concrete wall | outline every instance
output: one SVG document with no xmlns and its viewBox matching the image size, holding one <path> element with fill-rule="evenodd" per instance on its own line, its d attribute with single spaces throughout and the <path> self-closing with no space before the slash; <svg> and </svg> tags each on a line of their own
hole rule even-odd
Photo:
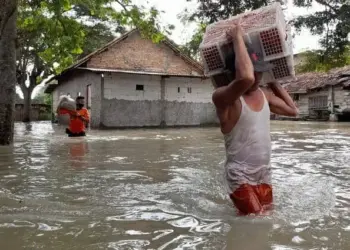
<svg viewBox="0 0 350 250">
<path fill-rule="evenodd" d="M 162 121 L 161 120 L 162 105 L 161 101 L 134 101 L 118 99 L 105 99 L 103 102 L 103 117 L 101 122 L 103 127 L 111 128 L 126 127 L 143 127 L 160 126 Z"/>
<path fill-rule="evenodd" d="M 130 127 L 159 126 L 161 125 L 172 126 L 202 125 L 206 124 L 217 123 L 217 120 L 214 106 L 211 101 L 211 97 L 213 89 L 210 81 L 203 81 L 197 78 L 188 78 L 176 77 L 164 78 L 157 76 L 122 74 L 111 73 L 105 75 L 104 94 L 101 123 L 106 127 Z M 143 85 L 144 90 L 137 90 L 135 85 Z"/>
<path fill-rule="evenodd" d="M 165 119 L 166 125 L 171 126 L 177 126 L 190 125 L 194 126 L 197 125 L 214 124 L 218 123 L 218 122 L 214 105 L 210 103 L 202 103 L 180 102 L 166 102 L 166 114 Z"/>
<path fill-rule="evenodd" d="M 201 103 L 212 103 L 212 94 L 214 89 L 209 79 L 204 81 L 200 79 L 196 78 L 188 78 L 172 77 L 165 79 L 165 99 L 168 101 L 186 102 Z"/>
<path fill-rule="evenodd" d="M 161 123 L 161 93 L 160 76 L 138 75 L 107 73 L 104 80 L 104 99 L 102 103 L 103 107 L 102 118 L 102 124 L 106 127 L 128 127 L 151 126 L 159 126 Z M 136 85 L 143 85 L 144 91 L 136 90 Z"/>
<path fill-rule="evenodd" d="M 165 79 L 165 98 L 166 102 L 165 123 L 169 126 L 194 125 L 217 123 L 216 113 L 214 105 L 212 103 L 212 94 L 214 89 L 210 80 L 203 81 L 203 80 L 195 78 L 183 78 L 173 77 Z"/>
<path fill-rule="evenodd" d="M 161 78 L 160 76 L 142 75 L 118 74 L 112 73 L 106 73 L 104 83 L 104 98 L 108 100 L 117 99 L 135 101 L 142 101 L 146 100 L 153 101 L 160 100 L 161 98 L 160 93 L 161 89 L 160 82 Z M 144 91 L 136 90 L 136 85 L 144 85 Z"/>
<path fill-rule="evenodd" d="M 92 72 L 84 71 L 75 71 L 75 73 L 65 79 L 59 81 L 59 84 L 53 92 L 53 104 L 52 106 L 54 114 L 56 112 L 59 99 L 60 96 L 70 94 L 71 97 L 75 99 L 80 91 L 81 95 L 86 97 L 87 91 L 87 86 L 91 84 L 91 100 L 92 106 L 89 110 L 91 117 L 91 127 L 99 127 L 100 123 L 101 97 L 101 75 Z M 63 118 L 61 117 L 59 122 L 64 124 L 68 124 L 68 115 Z"/>
</svg>

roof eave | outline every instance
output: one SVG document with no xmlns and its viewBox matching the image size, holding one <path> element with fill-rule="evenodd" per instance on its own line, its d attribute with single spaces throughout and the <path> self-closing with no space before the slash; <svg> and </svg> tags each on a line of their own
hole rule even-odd
<svg viewBox="0 0 350 250">
<path fill-rule="evenodd" d="M 289 91 L 287 90 L 288 93 L 293 94 L 307 94 L 307 91 L 305 90 L 301 90 Z"/>
<path fill-rule="evenodd" d="M 77 70 L 84 70 L 93 72 L 106 73 L 121 73 L 128 74 L 147 75 L 153 75 L 167 77 L 180 77 L 197 78 L 206 79 L 206 77 L 204 75 L 176 74 L 160 72 L 155 72 L 139 71 L 131 70 L 117 69 L 113 69 L 93 68 L 79 68 L 78 66 Z"/>
</svg>

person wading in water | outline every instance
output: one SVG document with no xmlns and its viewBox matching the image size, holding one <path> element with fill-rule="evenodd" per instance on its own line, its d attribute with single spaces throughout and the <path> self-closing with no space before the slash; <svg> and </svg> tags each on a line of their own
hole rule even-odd
<svg viewBox="0 0 350 250">
<path fill-rule="evenodd" d="M 88 123 L 89 123 L 90 117 L 88 110 L 84 107 L 85 98 L 82 96 L 78 96 L 76 99 L 76 110 L 75 112 L 63 109 L 58 111 L 59 114 L 69 114 L 70 118 L 70 121 L 69 128 L 66 129 L 66 133 L 67 133 L 69 137 L 75 137 L 86 136 L 86 134 L 85 130 Z"/>
<path fill-rule="evenodd" d="M 262 78 L 263 73 L 272 69 L 273 65 L 261 61 L 249 46 L 244 43 L 242 28 L 238 25 L 231 28 L 227 33 L 228 39 L 232 41 L 233 47 L 232 52 L 227 54 L 225 60 L 226 68 L 230 73 L 230 80 L 221 83 L 217 81 L 212 98 L 215 105 L 222 132 L 224 136 L 226 152 L 225 174 L 230 197 L 240 214 L 259 214 L 272 207 L 273 198 L 271 182 L 271 172 L 270 163 L 271 149 L 270 126 L 270 111 L 276 114 L 294 117 L 298 115 L 298 110 L 290 96 L 278 82 L 268 83 L 268 89 L 259 89 L 259 83 Z"/>
</svg>

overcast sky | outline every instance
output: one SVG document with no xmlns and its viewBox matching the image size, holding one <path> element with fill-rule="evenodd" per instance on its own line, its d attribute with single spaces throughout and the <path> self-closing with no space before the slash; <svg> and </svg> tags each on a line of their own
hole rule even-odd
<svg viewBox="0 0 350 250">
<path fill-rule="evenodd" d="M 186 8 L 192 9 L 196 7 L 196 4 L 192 3 L 189 3 L 185 0 L 172 0 L 174 1 L 166 0 L 135 0 L 135 3 L 142 4 L 146 6 L 154 6 L 158 9 L 166 12 L 161 15 L 161 22 L 164 24 L 173 24 L 176 28 L 171 37 L 175 42 L 179 44 L 183 44 L 190 39 L 196 27 L 196 24 L 182 24 L 178 17 L 179 14 Z M 296 36 L 293 42 L 294 46 L 294 53 L 309 49 L 315 49 L 320 47 L 318 43 L 319 37 L 311 35 L 305 28 L 300 34 Z M 304 8 L 300 8 L 294 7 L 291 0 L 287 0 L 287 9 L 285 13 L 288 20 L 300 15 L 305 15 L 314 12 L 318 10 L 322 10 L 322 6 L 315 4 L 309 9 Z"/>
</svg>

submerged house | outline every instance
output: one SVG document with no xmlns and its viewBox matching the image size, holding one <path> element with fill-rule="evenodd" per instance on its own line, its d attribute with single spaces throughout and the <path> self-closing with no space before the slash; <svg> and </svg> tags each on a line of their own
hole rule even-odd
<svg viewBox="0 0 350 250">
<path fill-rule="evenodd" d="M 299 108 L 300 114 L 299 113 L 300 118 L 308 119 L 333 120 L 350 120 L 350 66 L 345 66 L 347 67 L 337 68 L 325 73 L 307 73 L 298 75 L 296 79 L 285 82 L 285 88 L 291 95 Z"/>
<path fill-rule="evenodd" d="M 57 80 L 56 84 L 48 83 L 45 92 L 53 95 L 53 113 L 57 108 L 59 97 L 68 94 L 74 98 L 79 95 L 85 96 L 86 104 L 91 113 L 91 127 L 98 128 L 142 127 L 153 126 L 183 126 L 200 125 L 217 123 L 215 109 L 211 101 L 211 95 L 213 91 L 213 87 L 210 81 L 204 77 L 202 65 L 193 59 L 183 54 L 175 44 L 167 38 L 158 44 L 154 44 L 151 40 L 143 38 L 138 30 L 132 30 L 82 59 L 53 78 Z"/>
</svg>

